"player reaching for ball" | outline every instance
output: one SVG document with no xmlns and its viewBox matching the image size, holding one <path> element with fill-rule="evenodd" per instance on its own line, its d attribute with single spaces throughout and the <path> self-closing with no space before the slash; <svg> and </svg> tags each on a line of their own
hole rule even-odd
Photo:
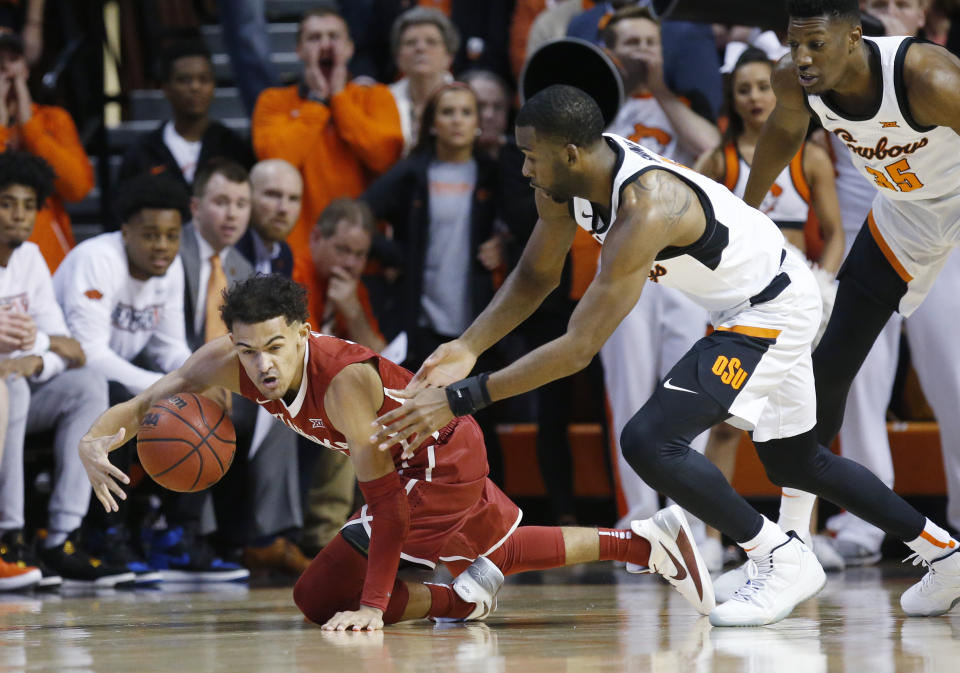
<svg viewBox="0 0 960 673">
<path fill-rule="evenodd" d="M 673 506 L 646 520 L 632 522 L 631 530 L 518 526 L 523 513 L 489 478 L 483 435 L 472 417 L 456 418 L 429 438 L 416 456 L 404 460 L 405 443 L 381 452 L 369 438 L 373 419 L 400 406 L 386 391 L 406 387 L 413 374 L 358 344 L 311 332 L 307 317 L 305 289 L 280 275 L 251 277 L 227 291 L 221 314 L 231 334 L 205 344 L 184 364 L 129 401 L 110 408 L 96 422 L 80 444 L 80 454 L 96 495 L 107 511 L 116 511 L 129 478 L 109 462 L 108 453 L 136 432 L 149 407 L 170 395 L 221 386 L 254 400 L 295 431 L 321 446 L 349 454 L 367 502 L 320 553 L 296 583 L 294 600 L 307 618 L 329 630 L 378 629 L 383 625 L 411 619 L 460 620 L 484 619 L 495 607 L 495 597 L 505 575 L 596 560 L 623 560 L 664 576 L 699 611 L 706 614 L 714 607 L 712 585 L 682 512 Z M 451 585 L 403 582 L 395 577 L 401 560 L 431 569 L 442 561 L 456 578 Z"/>
</svg>

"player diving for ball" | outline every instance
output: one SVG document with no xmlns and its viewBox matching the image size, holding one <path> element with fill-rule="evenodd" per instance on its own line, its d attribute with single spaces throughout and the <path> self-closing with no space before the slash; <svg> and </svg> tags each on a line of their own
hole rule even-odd
<svg viewBox="0 0 960 673">
<path fill-rule="evenodd" d="M 424 443 L 416 456 L 405 458 L 407 446 L 396 441 L 387 453 L 370 440 L 370 427 L 376 417 L 400 406 L 385 390 L 406 387 L 413 374 L 358 344 L 312 332 L 307 320 L 306 289 L 280 275 L 256 276 L 235 285 L 226 293 L 221 315 L 231 333 L 202 346 L 184 364 L 129 401 L 111 408 L 98 419 L 80 444 L 80 454 L 97 497 L 108 511 L 116 511 L 128 476 L 110 463 L 108 453 L 136 433 L 142 419 L 153 404 L 179 392 L 199 392 L 218 385 L 254 400 L 295 431 L 325 448 L 348 453 L 367 502 L 318 555 L 296 583 L 293 599 L 307 618 L 329 630 L 374 629 L 400 621 L 428 617 L 439 620 L 484 619 L 495 606 L 495 596 L 506 574 L 600 560 L 617 560 L 634 564 L 665 576 L 700 612 L 707 614 L 714 605 L 712 584 L 681 510 L 673 505 L 649 519 L 632 522 L 631 530 L 519 526 L 521 511 L 488 477 L 486 451 L 478 425 L 471 417 L 454 418 Z M 403 582 L 396 578 L 400 560 L 431 569 L 442 561 L 456 578 L 451 585 Z"/>
<path fill-rule="evenodd" d="M 900 538 L 927 563 L 958 547 L 949 534 L 915 511 L 864 468 L 818 445 L 811 345 L 821 318 L 821 298 L 814 276 L 798 255 L 784 248 L 784 237 L 769 217 L 745 204 L 721 185 L 621 137 L 604 133 L 600 108 L 586 93 L 568 86 L 553 85 L 532 96 L 517 115 L 516 139 L 526 158 L 523 170 L 535 189 L 539 220 L 518 265 L 487 307 L 460 338 L 441 346 L 427 359 L 409 389 L 397 392 L 404 405 L 376 420 L 374 440 L 415 437 L 408 452 L 452 418 L 567 376 L 585 367 L 637 301 L 647 279 L 679 289 L 708 310 L 715 332 L 699 341 L 673 367 L 648 401 L 625 426 L 620 440 L 625 458 L 644 480 L 685 509 L 735 540 L 748 553 L 748 582 L 709 615 L 713 625 L 762 625 L 783 619 L 800 602 L 820 591 L 826 580 L 822 567 L 793 531 L 784 532 L 744 501 L 709 460 L 688 447 L 691 439 L 722 420 L 749 431 L 768 475 L 775 484 L 818 494 L 893 534 L 906 530 L 890 513 L 905 511 L 923 525 Z M 599 271 L 571 317 L 566 333 L 496 372 L 467 378 L 478 356 L 522 322 L 556 286 L 577 225 L 591 232 L 603 245 Z M 952 582 L 953 602 L 960 598 L 960 579 Z M 933 569 L 917 587 L 928 584 Z"/>
</svg>

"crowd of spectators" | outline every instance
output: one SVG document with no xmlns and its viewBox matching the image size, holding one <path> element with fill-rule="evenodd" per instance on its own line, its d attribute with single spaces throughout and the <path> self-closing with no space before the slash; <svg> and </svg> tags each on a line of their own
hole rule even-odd
<svg viewBox="0 0 960 673">
<path fill-rule="evenodd" d="M 529 54 L 552 39 L 571 35 L 603 47 L 623 69 L 627 98 L 608 129 L 736 188 L 745 178 L 763 111 L 769 107 L 771 61 L 783 53 L 782 36 L 755 28 L 659 20 L 645 0 L 343 0 L 320 0 L 298 20 L 295 52 L 303 68 L 296 80 L 281 85 L 271 61 L 264 0 L 220 2 L 224 43 L 251 123 L 249 140 L 211 115 L 216 83 L 214 59 L 199 34 L 160 45 L 159 83 L 172 115 L 126 147 L 101 233 L 77 245 L 64 203 L 82 200 L 94 186 L 94 171 L 67 110 L 35 103 L 27 80 L 43 46 L 43 2 L 31 0 L 11 14 L 0 7 L 0 590 L 70 581 L 105 586 L 168 580 L 239 581 L 260 570 L 302 572 L 311 554 L 330 541 L 356 504 L 355 481 L 349 462 L 336 452 L 319 452 L 251 402 L 221 390 L 206 391 L 230 412 L 239 440 L 231 473 L 207 493 L 176 494 L 136 483 L 128 510 L 108 515 L 89 507 L 91 491 L 74 449 L 101 411 L 137 393 L 183 362 L 195 348 L 226 332 L 217 312 L 224 288 L 255 273 L 283 273 L 307 287 L 312 329 L 363 344 L 414 370 L 439 344 L 460 334 L 486 305 L 515 262 L 537 219 L 510 122 L 518 103 L 516 81 Z M 579 382 L 560 381 L 532 394 L 522 414 L 539 425 L 537 448 L 554 522 L 569 524 L 578 520 L 566 424 L 577 419 L 606 423 L 603 398 L 609 402 L 612 443 L 671 363 L 705 332 L 708 317 L 678 293 L 652 285 Z M 784 225 L 788 239 L 822 267 L 828 285 L 840 262 L 843 238 L 830 155 L 812 144 L 763 207 L 774 214 L 782 191 L 802 199 L 802 213 Z M 579 231 L 559 286 L 520 330 L 521 338 L 479 364 L 481 370 L 560 335 L 596 270 L 599 247 Z M 943 3 L 925 0 L 862 0 L 890 33 L 907 32 L 929 16 L 928 38 L 947 43 L 955 33 Z M 25 515 L 24 446 L 53 446 L 52 488 L 45 517 Z M 623 518 L 645 518 L 659 508 L 658 495 L 613 460 Z M 490 448 L 492 477 L 501 479 L 495 416 L 478 415 Z M 113 455 L 125 473 L 136 465 L 130 446 Z"/>
</svg>

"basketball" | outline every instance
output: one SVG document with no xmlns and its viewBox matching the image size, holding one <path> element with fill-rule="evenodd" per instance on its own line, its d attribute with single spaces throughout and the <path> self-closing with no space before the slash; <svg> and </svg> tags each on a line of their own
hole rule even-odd
<svg viewBox="0 0 960 673">
<path fill-rule="evenodd" d="M 155 482 L 170 490 L 182 492 L 194 492 L 208 488 L 220 480 L 232 463 L 236 442 L 235 432 L 229 417 L 221 407 L 206 397 L 192 393 L 183 393 L 168 398 L 152 406 L 143 419 L 138 432 L 137 451 L 143 469 Z"/>
</svg>

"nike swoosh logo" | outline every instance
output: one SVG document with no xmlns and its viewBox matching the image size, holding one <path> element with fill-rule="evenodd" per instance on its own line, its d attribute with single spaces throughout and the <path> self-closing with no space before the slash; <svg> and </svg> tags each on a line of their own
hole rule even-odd
<svg viewBox="0 0 960 673">
<path fill-rule="evenodd" d="M 592 213 L 586 212 L 581 212 L 581 217 L 585 218 L 586 219 L 591 219 L 592 217 Z"/>
<path fill-rule="evenodd" d="M 670 579 L 681 581 L 687 577 L 687 572 L 683 565 L 676 558 L 670 551 L 668 548 L 661 543 L 661 546 L 664 550 L 677 570 L 677 573 Z"/>
<path fill-rule="evenodd" d="M 676 539 L 676 543 L 681 554 L 685 561 L 688 568 L 690 568 L 691 578 L 701 599 L 703 598 L 703 587 L 696 561 L 696 556 L 693 547 L 682 527 Z"/>
<path fill-rule="evenodd" d="M 671 384 L 671 379 L 667 379 L 663 385 L 665 389 L 679 391 L 694 394 L 699 394 L 695 391 L 676 386 Z"/>
</svg>

